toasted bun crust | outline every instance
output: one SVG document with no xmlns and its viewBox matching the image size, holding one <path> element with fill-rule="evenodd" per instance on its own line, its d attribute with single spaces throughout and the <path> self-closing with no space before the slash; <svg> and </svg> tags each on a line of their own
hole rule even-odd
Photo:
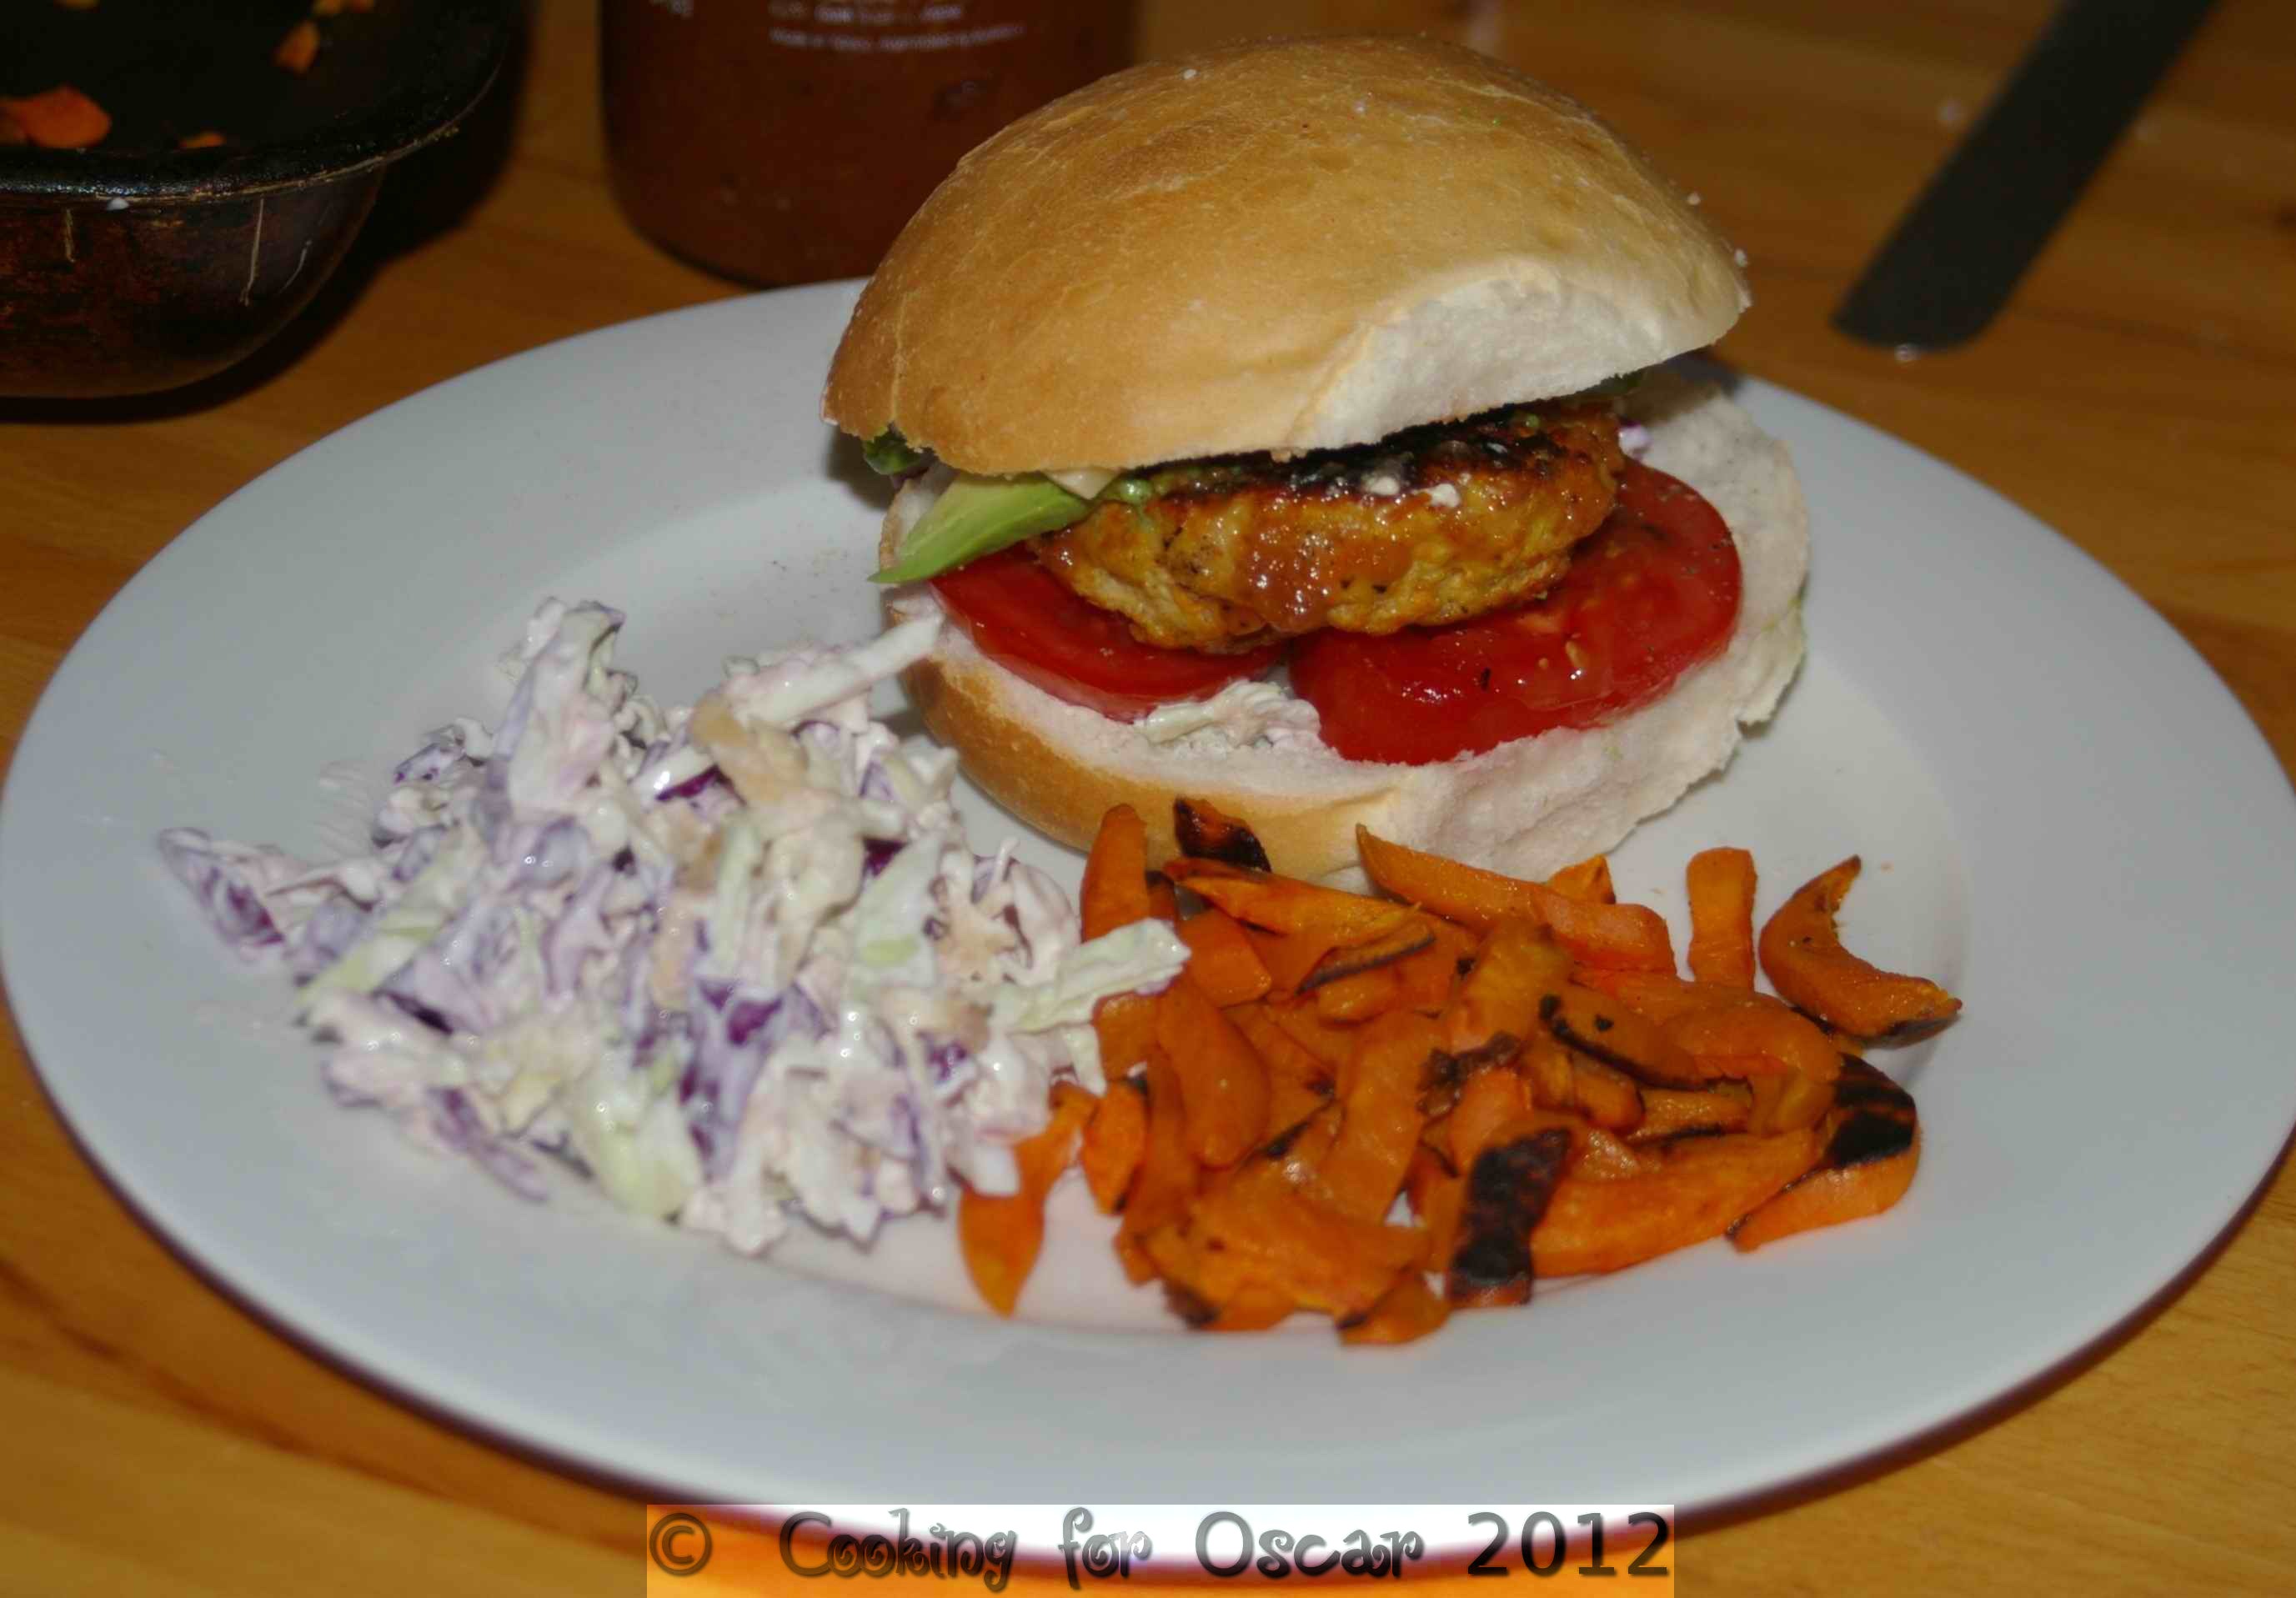
<svg viewBox="0 0 2296 1598">
<path fill-rule="evenodd" d="M 1743 581 L 1739 619 L 1723 654 L 1686 674 L 1663 698 L 1601 728 L 1558 731 L 1439 765 L 1416 766 L 1348 761 L 1321 744 L 1152 743 L 1135 728 L 1056 700 L 983 657 L 959 628 L 946 628 L 934 653 L 904 679 L 933 734 L 961 751 L 968 776 L 1023 821 L 1069 844 L 1084 847 L 1109 805 L 1130 803 L 1149 825 L 1152 857 L 1171 850 L 1171 799 L 1177 795 L 1207 799 L 1252 824 L 1279 870 L 1305 877 L 1345 877 L 1357 868 L 1354 829 L 1360 822 L 1388 838 L 1520 874 L 1539 877 L 1617 844 L 1636 823 L 1671 806 L 1693 783 L 1728 762 L 1743 726 L 1767 718 L 1804 652 L 1798 600 L 1808 562 L 1808 514 L 1785 449 L 1716 389 L 1662 372 L 1643 383 L 1628 408 L 1652 429 L 1645 460 L 1695 486 L 1720 511 L 1739 547 Z M 884 538 L 895 542 L 930 498 L 930 488 L 908 491 L 888 515 Z M 902 617 L 938 605 L 929 586 L 897 589 L 891 606 Z"/>
<path fill-rule="evenodd" d="M 1124 467 L 1213 454 L 1313 448 L 1369 441 L 1406 426 L 1577 390 L 1712 341 L 1751 302 L 1732 250 L 1677 190 L 1580 105 L 1484 56 L 1433 41 L 1380 37 L 1262 42 L 1135 69 L 1096 82 L 1008 127 L 970 153 L 909 223 L 862 296 L 831 368 L 823 409 L 829 421 L 865 438 L 890 425 L 958 469 L 982 473 Z"/>
</svg>

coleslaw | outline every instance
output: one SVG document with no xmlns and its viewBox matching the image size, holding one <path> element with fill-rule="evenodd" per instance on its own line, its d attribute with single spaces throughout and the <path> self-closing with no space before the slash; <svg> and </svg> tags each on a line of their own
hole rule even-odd
<svg viewBox="0 0 2296 1598">
<path fill-rule="evenodd" d="M 611 663 L 619 611 L 548 602 L 511 658 L 519 680 L 495 729 L 466 717 L 439 729 L 401 765 L 373 820 L 371 852 L 323 865 L 185 828 L 162 833 L 158 848 L 226 944 L 247 960 L 283 968 L 300 986 L 299 1019 L 326 1045 L 323 1080 L 342 1104 L 383 1109 L 417 1143 L 468 1157 L 521 1195 L 545 1197 L 545 1161 L 587 1176 L 626 1209 L 718 1234 L 733 1249 L 757 1254 L 801 1220 L 865 1243 L 885 1218 L 948 1205 L 957 1181 L 990 1194 L 1016 1188 L 1011 1144 L 1042 1128 L 1055 1079 L 1103 1087 L 1090 1015 L 1104 996 L 1160 992 L 1185 963 L 1186 948 L 1162 922 L 1144 922 L 1086 943 L 1061 888 L 1004 847 L 984 857 L 967 847 L 949 798 L 955 753 L 899 738 L 867 713 L 869 691 L 931 650 L 939 619 L 906 622 L 871 642 L 728 661 L 724 681 L 690 707 L 660 708 Z"/>
</svg>

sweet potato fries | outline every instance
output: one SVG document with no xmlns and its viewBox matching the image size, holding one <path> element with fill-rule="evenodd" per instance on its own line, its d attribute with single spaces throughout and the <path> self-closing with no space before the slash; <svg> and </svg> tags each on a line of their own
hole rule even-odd
<svg viewBox="0 0 2296 1598">
<path fill-rule="evenodd" d="M 1275 875 L 1246 822 L 1182 799 L 1175 832 L 1194 853 L 1152 864 L 1140 816 L 1121 807 L 1105 817 L 1084 874 L 1083 918 L 1088 936 L 1150 916 L 1176 917 L 1191 963 L 1161 996 L 1107 1000 L 1095 1017 L 1108 1093 L 1057 1089 L 1050 1127 L 1020 1149 L 1021 1192 L 962 1199 L 959 1232 L 970 1271 L 992 1306 L 1009 1315 L 1042 1238 L 1044 1196 L 1062 1164 L 1078 1163 L 1098 1208 L 1119 1217 L 1115 1247 L 1133 1281 L 1160 1280 L 1181 1316 L 1205 1330 L 1259 1330 L 1304 1309 L 1331 1315 L 1347 1342 L 1405 1343 L 1435 1330 L 1456 1309 L 1527 1303 L 1537 1278 L 1611 1271 L 1726 1233 L 1740 1250 L 1887 1209 L 1912 1184 L 1921 1145 L 1913 1100 L 1857 1052 L 1944 1024 L 1960 1004 L 1933 982 L 1881 971 L 1842 948 L 1833 919 L 1858 864 L 1848 860 L 1795 893 L 1755 937 L 1753 858 L 1741 849 L 1708 849 L 1689 863 L 1690 975 L 1679 975 L 1664 920 L 1647 907 L 1618 902 L 1600 856 L 1541 882 L 1519 881 L 1358 832 L 1365 873 L 1384 896 L 1350 893 Z M 1754 988 L 1756 954 L 1781 997 Z"/>
</svg>

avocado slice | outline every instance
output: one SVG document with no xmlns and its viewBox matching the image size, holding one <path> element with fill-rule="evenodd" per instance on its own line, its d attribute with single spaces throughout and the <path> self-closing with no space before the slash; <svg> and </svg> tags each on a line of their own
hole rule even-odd
<svg viewBox="0 0 2296 1598">
<path fill-rule="evenodd" d="M 873 575 L 873 581 L 890 585 L 926 579 L 1027 538 L 1070 525 L 1085 517 L 1092 504 L 1043 477 L 1032 475 L 1013 478 L 958 477 L 949 484 L 905 537 L 893 564 Z"/>
<path fill-rule="evenodd" d="M 925 454 L 909 445 L 898 428 L 889 426 L 878 435 L 861 445 L 865 463 L 874 471 L 882 475 L 902 476 L 928 463 Z"/>
</svg>

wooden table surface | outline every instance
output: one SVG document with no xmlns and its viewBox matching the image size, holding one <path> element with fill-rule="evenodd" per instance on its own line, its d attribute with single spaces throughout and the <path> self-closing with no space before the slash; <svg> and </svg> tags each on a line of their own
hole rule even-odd
<svg viewBox="0 0 2296 1598">
<path fill-rule="evenodd" d="M 1520 0 L 1147 0 L 1140 48 L 1163 54 L 1237 34 L 1344 27 L 1431 30 L 1504 55 L 1592 102 L 1688 188 L 1751 257 L 1759 304 L 1722 347 L 1729 360 L 1892 431 L 1986 481 L 2080 543 L 2159 608 L 2209 658 L 2290 765 L 2296 748 L 2296 9 L 2276 0 L 2225 0 L 1989 333 L 1961 351 L 1903 363 L 1833 333 L 1825 317 L 1857 269 L 2047 15 L 2050 0 L 1624 0 L 1583 6 Z M 0 1044 L 0 1588 L 27 1592 L 554 1593 L 633 1589 L 642 1558 L 637 1501 L 411 1410 L 313 1356 L 209 1284 L 149 1233 L 94 1174 L 50 1110 L 12 1030 Z M 657 253 L 622 225 L 603 182 L 594 12 L 589 0 L 538 0 L 522 59 L 466 135 L 396 173 L 353 260 L 280 347 L 194 392 L 86 410 L 0 405 L 0 761 L 63 654 L 114 591 L 175 534 L 234 488 L 326 433 L 437 381 L 569 334 L 737 291 Z M 2061 1591 L 2284 1590 L 2295 1568 L 2296 1185 L 2283 1165 L 2241 1226 L 2178 1292 L 2051 1380 L 1889 1460 L 1693 1529 L 1679 1559 L 1702 1593 L 1932 1592 L 2020 1580 Z"/>
</svg>

